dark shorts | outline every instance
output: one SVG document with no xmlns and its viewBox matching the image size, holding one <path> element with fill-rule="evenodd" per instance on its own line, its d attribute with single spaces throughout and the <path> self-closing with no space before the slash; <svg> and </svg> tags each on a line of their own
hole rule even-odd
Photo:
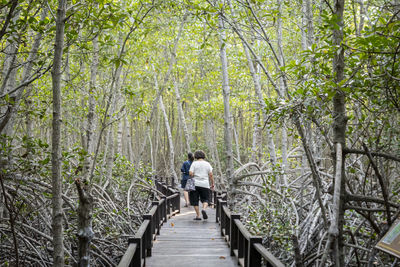
<svg viewBox="0 0 400 267">
<path fill-rule="evenodd" d="M 181 188 L 183 188 L 184 189 L 186 185 L 187 181 L 187 179 L 185 180 L 182 179 L 181 182 Z"/>
<path fill-rule="evenodd" d="M 196 190 L 194 191 L 190 191 L 189 193 L 190 205 L 195 206 L 199 206 L 199 198 L 202 203 L 209 203 L 209 194 L 210 190 L 209 188 L 199 187 L 195 186 Z"/>
</svg>

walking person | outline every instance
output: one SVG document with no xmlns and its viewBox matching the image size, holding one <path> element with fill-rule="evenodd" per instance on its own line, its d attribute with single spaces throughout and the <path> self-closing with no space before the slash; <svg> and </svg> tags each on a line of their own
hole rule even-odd
<svg viewBox="0 0 400 267">
<path fill-rule="evenodd" d="M 183 192 L 185 201 L 185 206 L 183 207 L 188 207 L 189 203 L 189 192 L 185 190 L 185 188 L 187 181 L 190 177 L 189 174 L 189 170 L 191 166 L 194 159 L 193 153 L 190 152 L 186 155 L 188 156 L 188 160 L 183 163 L 181 169 L 182 175 L 181 184 L 181 188 L 185 191 Z"/>
<path fill-rule="evenodd" d="M 206 157 L 204 151 L 199 150 L 194 153 L 195 160 L 192 164 L 189 170 L 189 175 L 193 178 L 195 182 L 195 186 L 196 190 L 189 193 L 190 204 L 194 207 L 196 214 L 195 220 L 201 220 L 200 216 L 199 199 L 202 203 L 202 209 L 201 211 L 203 219 L 209 218 L 206 211 L 209 204 L 209 196 L 210 188 L 213 189 L 214 187 L 214 180 L 211 165 L 205 159 Z"/>
</svg>

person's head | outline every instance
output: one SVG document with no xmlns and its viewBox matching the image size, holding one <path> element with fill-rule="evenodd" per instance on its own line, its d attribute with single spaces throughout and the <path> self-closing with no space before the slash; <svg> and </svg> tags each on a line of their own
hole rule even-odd
<svg viewBox="0 0 400 267">
<path fill-rule="evenodd" d="M 188 160 L 193 161 L 194 161 L 194 157 L 193 153 L 189 152 L 187 156 L 188 156 Z"/>
<path fill-rule="evenodd" d="M 194 153 L 194 158 L 197 159 L 205 159 L 206 155 L 205 154 L 202 150 L 199 150 Z"/>
</svg>

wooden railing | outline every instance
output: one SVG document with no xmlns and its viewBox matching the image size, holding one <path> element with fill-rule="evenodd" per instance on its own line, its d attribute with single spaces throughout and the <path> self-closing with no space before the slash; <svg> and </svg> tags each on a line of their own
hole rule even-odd
<svg viewBox="0 0 400 267">
<path fill-rule="evenodd" d="M 226 194 L 221 194 L 213 193 L 213 202 L 216 203 L 216 222 L 220 224 L 221 234 L 225 239 L 230 247 L 230 252 L 231 256 L 235 256 L 242 267 L 257 267 L 262 266 L 262 261 L 268 267 L 283 267 L 285 266 L 262 245 L 262 237 L 258 236 L 252 236 L 248 231 L 240 220 L 240 214 L 231 214 L 231 212 L 227 206 Z"/>
<path fill-rule="evenodd" d="M 164 195 L 159 201 L 152 201 L 152 207 L 148 214 L 143 215 L 143 221 L 135 235 L 128 239 L 128 247 L 117 267 L 140 267 L 145 266 L 146 258 L 152 256 L 152 250 L 153 242 L 160 233 L 161 226 L 172 216 L 180 212 L 180 195 L 179 191 L 155 179 L 156 189 Z"/>
</svg>

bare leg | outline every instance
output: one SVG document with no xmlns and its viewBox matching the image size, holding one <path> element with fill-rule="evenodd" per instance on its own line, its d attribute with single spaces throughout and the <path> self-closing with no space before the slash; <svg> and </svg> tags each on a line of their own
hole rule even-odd
<svg viewBox="0 0 400 267">
<path fill-rule="evenodd" d="M 200 213 L 199 206 L 194 206 L 194 207 L 196 214 L 197 218 L 200 218 Z"/>
<path fill-rule="evenodd" d="M 183 192 L 185 201 L 187 206 L 189 205 L 189 193 L 186 191 Z"/>
<path fill-rule="evenodd" d="M 206 210 L 208 206 L 208 204 L 209 203 L 205 202 L 201 204 L 203 205 L 202 209 L 205 210 Z"/>
</svg>

